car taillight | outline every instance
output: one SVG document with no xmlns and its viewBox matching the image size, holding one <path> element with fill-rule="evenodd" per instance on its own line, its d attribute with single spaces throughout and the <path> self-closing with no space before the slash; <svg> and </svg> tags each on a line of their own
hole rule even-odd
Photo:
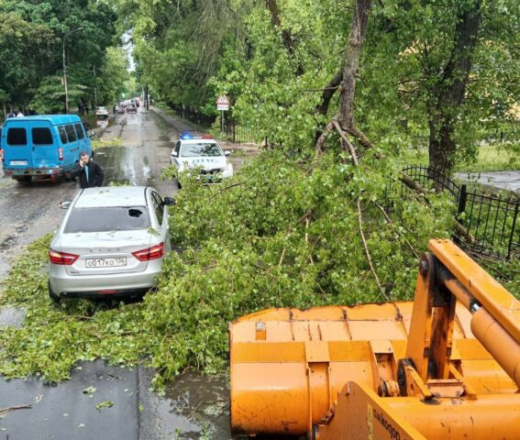
<svg viewBox="0 0 520 440">
<path fill-rule="evenodd" d="M 0 158 L 2 163 L 5 162 L 4 151 L 3 149 L 0 149 Z"/>
<path fill-rule="evenodd" d="M 164 255 L 165 247 L 163 242 L 153 247 L 132 253 L 138 260 L 143 261 L 147 261 L 156 259 L 160 258 Z"/>
<path fill-rule="evenodd" d="M 58 150 L 59 156 L 59 160 L 63 160 L 63 148 L 59 148 Z"/>
<path fill-rule="evenodd" d="M 62 252 L 59 252 L 52 249 L 50 249 L 49 254 L 49 258 L 51 263 L 59 265 L 72 265 L 79 257 L 78 255 L 70 254 Z"/>
</svg>

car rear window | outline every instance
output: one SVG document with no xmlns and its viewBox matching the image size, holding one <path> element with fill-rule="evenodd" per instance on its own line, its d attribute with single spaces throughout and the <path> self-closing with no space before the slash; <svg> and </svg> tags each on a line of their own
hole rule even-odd
<svg viewBox="0 0 520 440">
<path fill-rule="evenodd" d="M 65 127 L 69 141 L 69 142 L 73 142 L 76 141 L 77 137 L 73 125 L 66 125 Z"/>
<path fill-rule="evenodd" d="M 136 206 L 134 207 L 114 207 L 92 208 L 74 208 L 71 213 L 64 230 L 65 233 L 94 232 L 125 231 L 148 229 L 151 225 L 147 208 L 143 206 Z"/>
<path fill-rule="evenodd" d="M 44 127 L 40 128 L 32 128 L 32 138 L 33 144 L 38 145 L 52 145 L 53 141 L 52 134 L 49 128 L 45 128 Z"/>
<path fill-rule="evenodd" d="M 82 125 L 80 124 L 75 124 L 76 131 L 78 136 L 78 139 L 82 139 L 84 138 L 84 134 Z"/>
<path fill-rule="evenodd" d="M 26 129 L 24 128 L 10 128 L 7 133 L 7 142 L 9 145 L 16 146 L 23 146 L 27 145 L 27 136 Z"/>
</svg>

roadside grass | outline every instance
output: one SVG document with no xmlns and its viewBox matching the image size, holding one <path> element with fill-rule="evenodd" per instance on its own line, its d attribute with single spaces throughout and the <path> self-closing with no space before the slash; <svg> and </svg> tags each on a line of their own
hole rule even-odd
<svg viewBox="0 0 520 440">
<path fill-rule="evenodd" d="M 479 147 L 476 161 L 464 163 L 457 163 L 455 172 L 468 172 L 472 173 L 487 172 L 510 170 L 520 170 L 520 155 L 513 149 L 507 149 L 506 147 L 494 145 L 487 145 Z M 426 149 L 410 149 L 405 151 L 401 154 L 400 161 L 403 166 L 417 165 L 428 166 L 428 153 Z"/>
</svg>

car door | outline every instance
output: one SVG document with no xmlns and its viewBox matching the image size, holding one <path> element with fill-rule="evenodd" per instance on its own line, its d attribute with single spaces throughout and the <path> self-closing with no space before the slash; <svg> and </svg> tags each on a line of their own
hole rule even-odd
<svg viewBox="0 0 520 440">
<path fill-rule="evenodd" d="M 82 123 L 76 123 L 74 126 L 76 130 L 77 138 L 80 152 L 85 151 L 89 153 L 90 154 L 91 152 L 90 139 L 87 137 Z"/>
<path fill-rule="evenodd" d="M 32 152 L 29 141 L 26 124 L 18 121 L 9 121 L 2 134 L 2 147 L 4 150 L 4 165 L 10 169 L 25 169 L 32 166 Z"/>
<path fill-rule="evenodd" d="M 59 156 L 57 144 L 58 144 L 57 139 L 54 138 L 54 135 L 50 125 L 37 124 L 31 127 L 31 143 L 33 162 L 33 167 L 53 167 L 59 164 Z"/>
<path fill-rule="evenodd" d="M 153 190 L 152 195 L 152 203 L 156 216 L 159 226 L 159 232 L 165 245 L 167 251 L 171 251 L 171 246 L 169 234 L 168 210 L 159 194 Z"/>
</svg>

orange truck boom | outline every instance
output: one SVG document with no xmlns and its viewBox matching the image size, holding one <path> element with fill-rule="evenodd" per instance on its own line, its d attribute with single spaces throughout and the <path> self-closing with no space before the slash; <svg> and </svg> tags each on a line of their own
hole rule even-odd
<svg viewBox="0 0 520 440">
<path fill-rule="evenodd" d="M 520 439 L 520 302 L 450 240 L 430 240 L 430 252 L 421 257 L 414 301 L 363 305 L 352 307 L 329 306 L 302 311 L 295 309 L 271 309 L 242 317 L 230 325 L 231 426 L 234 432 L 252 435 L 263 434 L 307 435 L 311 440 L 378 439 L 400 440 L 409 439 Z"/>
</svg>

